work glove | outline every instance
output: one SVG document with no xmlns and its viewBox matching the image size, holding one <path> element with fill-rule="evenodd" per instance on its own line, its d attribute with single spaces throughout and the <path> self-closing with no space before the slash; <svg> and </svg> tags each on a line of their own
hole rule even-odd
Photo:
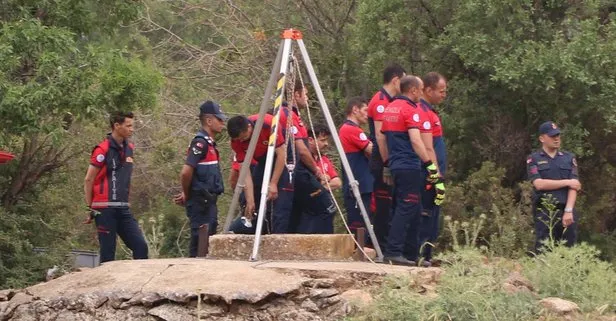
<svg viewBox="0 0 616 321">
<path fill-rule="evenodd" d="M 436 183 L 440 178 L 436 165 L 431 162 L 433 161 L 428 161 L 423 164 L 428 173 L 427 180 L 428 182 L 432 183 Z"/>
<path fill-rule="evenodd" d="M 436 204 L 434 205 L 440 206 L 443 202 L 445 198 L 445 186 L 443 182 L 441 180 L 434 185 L 436 193 L 435 199 L 434 203 Z"/>
<path fill-rule="evenodd" d="M 384 168 L 383 166 L 383 182 L 387 184 L 388 185 L 393 185 L 393 179 L 391 171 L 389 167 L 385 166 Z"/>
</svg>

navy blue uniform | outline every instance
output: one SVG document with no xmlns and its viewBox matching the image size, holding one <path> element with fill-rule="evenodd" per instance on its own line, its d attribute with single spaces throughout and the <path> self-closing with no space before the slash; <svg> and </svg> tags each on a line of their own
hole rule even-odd
<svg viewBox="0 0 616 321">
<path fill-rule="evenodd" d="M 137 222 L 132 215 L 129 209 L 128 198 L 133 165 L 133 145 L 127 141 L 120 145 L 109 135 L 105 140 L 95 147 L 91 155 L 90 164 L 100 169 L 95 178 L 93 186 L 93 198 L 91 208 L 99 210 L 101 214 L 94 216 L 100 245 L 100 263 L 114 260 L 116 247 L 117 235 L 121 238 L 128 248 L 132 250 L 134 259 L 148 259 L 148 246 Z"/>
<path fill-rule="evenodd" d="M 365 149 L 369 146 L 370 142 L 368 138 L 359 125 L 347 119 L 339 129 L 339 135 L 343 149 L 347 158 L 353 174 L 359 185 L 359 189 L 361 196 L 361 200 L 370 217 L 372 217 L 370 209 L 371 196 L 373 191 L 374 179 L 370 170 L 369 160 L 365 154 Z M 352 232 L 359 228 L 365 226 L 360 210 L 352 190 L 349 185 L 349 179 L 343 171 L 343 191 L 344 201 L 347 212 L 347 221 Z"/>
<path fill-rule="evenodd" d="M 392 172 L 394 180 L 394 195 L 395 207 L 389 230 L 385 252 L 385 256 L 394 257 L 405 255 L 409 260 L 417 260 L 419 236 L 418 232 L 420 221 L 420 196 L 421 190 L 424 186 L 424 182 L 421 178 L 421 161 L 414 150 L 409 137 L 408 129 L 417 129 L 421 132 L 425 132 L 431 129 L 427 114 L 417 104 L 406 97 L 402 96 L 397 98 L 385 108 L 382 131 L 387 139 L 389 158 L 389 166 Z"/>
<path fill-rule="evenodd" d="M 190 221 L 191 233 L 190 250 L 189 257 L 196 257 L 197 253 L 199 227 L 205 224 L 209 224 L 209 232 L 211 236 L 216 233 L 218 223 L 217 198 L 224 190 L 223 179 L 219 164 L 219 154 L 214 141 L 206 132 L 199 131 L 194 139 L 192 140 L 188 150 L 185 164 L 194 168 L 193 176 L 191 182 L 191 191 L 186 203 L 186 213 Z"/>
<path fill-rule="evenodd" d="M 374 121 L 383 121 L 385 109 L 393 99 L 383 87 L 372 97 L 368 105 L 368 111 L 369 137 L 373 145 L 372 156 L 370 162 L 371 171 L 374 179 L 373 188 L 375 202 L 374 225 L 374 231 L 380 245 L 384 248 L 386 243 L 390 220 L 393 212 L 392 209 L 392 187 L 387 184 L 383 181 L 383 171 L 384 161 L 381 156 L 378 147 L 378 143 L 376 139 L 375 126 Z"/>
<path fill-rule="evenodd" d="M 553 238 L 556 240 L 565 239 L 568 246 L 572 246 L 576 240 L 576 214 L 574 210 L 574 223 L 565 229 L 561 222 L 567 200 L 569 187 L 559 189 L 550 191 L 539 191 L 534 188 L 533 199 L 533 212 L 535 223 L 535 229 L 536 237 L 535 250 L 539 252 L 542 246 L 541 241 L 549 238 L 550 213 L 546 210 L 542 204 L 543 200 L 552 196 L 557 210 L 556 217 L 552 220 L 553 228 Z M 531 154 L 527 159 L 527 167 L 528 179 L 532 182 L 537 179 L 561 180 L 566 179 L 578 179 L 578 173 L 577 164 L 575 157 L 572 153 L 560 151 L 552 158 L 541 149 Z"/>
</svg>

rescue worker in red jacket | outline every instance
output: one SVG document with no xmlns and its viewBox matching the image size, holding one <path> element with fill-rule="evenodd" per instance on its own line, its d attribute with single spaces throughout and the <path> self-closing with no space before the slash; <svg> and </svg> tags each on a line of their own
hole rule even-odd
<svg viewBox="0 0 616 321">
<path fill-rule="evenodd" d="M 407 265 L 415 265 L 418 257 L 419 243 L 419 231 L 421 203 L 421 190 L 425 188 L 426 180 L 422 180 L 422 168 L 428 172 L 427 177 L 428 181 L 435 184 L 435 188 L 444 191 L 444 185 L 439 180 L 439 175 L 437 167 L 431 160 L 425 147 L 423 134 L 431 133 L 431 126 L 428 113 L 418 105 L 423 88 L 423 83 L 421 79 L 415 76 L 406 76 L 401 79 L 401 95 L 396 97 L 384 110 L 382 131 L 387 139 L 387 152 L 388 158 L 383 160 L 389 164 L 394 180 L 394 193 L 395 205 L 384 253 L 384 263 Z"/>
<path fill-rule="evenodd" d="M 94 148 L 91 155 L 90 162 L 85 178 L 84 189 L 86 205 L 91 209 L 96 223 L 100 249 L 100 263 L 114 260 L 115 256 L 117 236 L 119 236 L 125 244 L 133 253 L 133 259 L 148 259 L 148 247 L 141 230 L 137 222 L 132 215 L 129 208 L 129 193 L 133 164 L 133 144 L 128 141 L 133 131 L 133 112 L 118 112 L 112 114 L 110 118 L 110 124 L 112 131 L 107 138 Z"/>
<path fill-rule="evenodd" d="M 397 64 L 391 64 L 384 69 L 383 76 L 383 87 L 377 91 L 368 104 L 368 121 L 370 133 L 369 136 L 373 146 L 372 148 L 370 165 L 374 182 L 373 190 L 374 192 L 376 209 L 374 213 L 374 231 L 378 241 L 383 249 L 386 243 L 386 238 L 392 213 L 392 179 L 389 164 L 384 161 L 388 159 L 386 146 L 387 142 L 386 138 L 381 129 L 383 121 L 383 116 L 385 109 L 395 96 L 400 94 L 400 79 L 406 75 L 405 69 L 401 66 Z"/>
<path fill-rule="evenodd" d="M 339 136 L 354 177 L 357 181 L 359 190 L 361 195 L 361 199 L 356 199 L 350 186 L 348 178 L 344 175 L 343 193 L 345 206 L 347 211 L 347 219 L 349 227 L 352 231 L 365 226 L 359 207 L 358 202 L 362 202 L 367 211 L 369 216 L 371 216 L 371 201 L 373 189 L 374 179 L 370 170 L 369 160 L 372 155 L 372 151 L 373 145 L 368 138 L 360 126 L 367 123 L 367 106 L 365 101 L 359 97 L 355 97 L 348 100 L 346 112 L 347 117 L 343 124 L 339 130 Z"/>
</svg>

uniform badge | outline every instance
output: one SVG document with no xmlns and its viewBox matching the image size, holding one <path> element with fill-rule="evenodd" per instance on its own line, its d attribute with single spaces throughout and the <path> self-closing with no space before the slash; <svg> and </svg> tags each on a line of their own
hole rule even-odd
<svg viewBox="0 0 616 321">
<path fill-rule="evenodd" d="M 100 154 L 96 156 L 96 158 L 97 162 L 101 163 L 102 162 L 105 160 L 105 156 L 102 154 Z"/>
<path fill-rule="evenodd" d="M 378 105 L 376 109 L 378 113 L 383 113 L 385 109 L 386 108 L 382 105 Z"/>
<path fill-rule="evenodd" d="M 532 158 L 528 158 L 527 160 L 527 164 L 533 163 L 531 162 L 533 161 Z"/>
<path fill-rule="evenodd" d="M 362 141 L 366 141 L 367 139 L 367 138 L 366 134 L 362 132 L 361 134 L 360 132 L 359 139 Z"/>
<path fill-rule="evenodd" d="M 192 151 L 194 155 L 198 155 L 202 154 L 202 150 L 199 149 L 195 147 L 192 147 Z"/>
<path fill-rule="evenodd" d="M 547 161 L 540 161 L 539 160 L 538 165 L 546 164 L 549 162 Z"/>
<path fill-rule="evenodd" d="M 197 142 L 196 145 L 198 147 L 201 149 L 203 149 L 204 146 L 203 145 L 201 142 Z"/>
<path fill-rule="evenodd" d="M 292 126 L 291 130 L 293 135 L 296 135 L 298 132 L 298 130 L 296 126 Z"/>
<path fill-rule="evenodd" d="M 429 121 L 425 121 L 423 124 L 424 129 L 428 130 L 431 129 L 431 125 Z"/>
<path fill-rule="evenodd" d="M 412 118 L 415 122 L 419 122 L 420 118 L 419 114 L 414 114 L 412 117 Z"/>
</svg>

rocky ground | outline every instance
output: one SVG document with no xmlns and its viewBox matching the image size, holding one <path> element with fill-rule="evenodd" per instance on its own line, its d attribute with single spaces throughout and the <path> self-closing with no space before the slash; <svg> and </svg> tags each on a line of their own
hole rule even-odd
<svg viewBox="0 0 616 321">
<path fill-rule="evenodd" d="M 69 274 L 54 280 L 21 290 L 0 290 L 0 320 L 120 320 L 124 321 L 159 320 L 173 321 L 190 320 L 297 320 L 338 320 L 353 313 L 373 301 L 369 290 L 379 285 L 387 274 L 402 273 L 415 274 L 428 290 L 433 288 L 441 272 L 438 268 L 425 269 L 390 266 L 379 264 L 356 262 L 259 262 L 195 259 L 164 259 L 160 260 L 124 261 L 109 262 L 99 267 Z"/>
</svg>

